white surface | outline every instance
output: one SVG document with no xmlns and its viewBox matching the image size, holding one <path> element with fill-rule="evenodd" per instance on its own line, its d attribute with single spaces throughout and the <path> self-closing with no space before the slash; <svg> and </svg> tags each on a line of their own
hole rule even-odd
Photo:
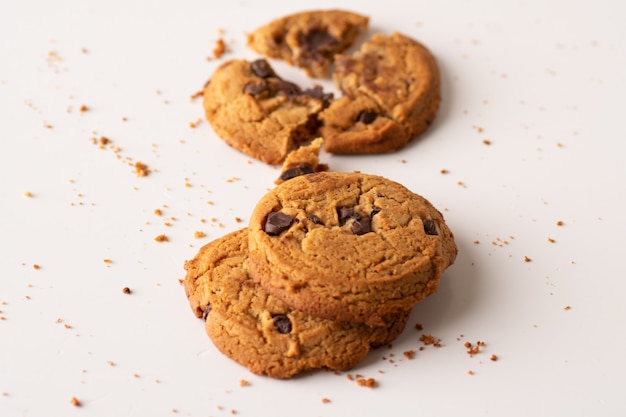
<svg viewBox="0 0 626 417">
<path fill-rule="evenodd" d="M 0 416 L 226 416 L 285 416 L 406 415 L 441 416 L 626 416 L 626 344 L 623 253 L 626 133 L 623 126 L 626 90 L 625 8 L 621 1 L 357 1 L 265 1 L 211 2 L 37 1 L 3 2 L 0 8 L 0 220 Z M 425 42 L 438 58 L 443 78 L 443 107 L 428 132 L 401 152 L 383 156 L 321 157 L 334 170 L 359 170 L 392 178 L 430 199 L 445 215 L 461 249 L 456 264 L 446 272 L 439 292 L 416 307 L 406 330 L 390 348 L 376 350 L 353 372 L 378 380 L 377 389 L 359 387 L 345 376 L 322 371 L 284 382 L 255 376 L 217 351 L 191 313 L 179 281 L 184 275 L 183 265 L 204 243 L 245 225 L 255 202 L 272 186 L 278 171 L 228 148 L 204 121 L 192 129 L 189 123 L 204 118 L 200 100 L 191 100 L 221 60 L 206 60 L 221 35 L 230 49 L 223 59 L 256 57 L 245 45 L 245 32 L 292 11 L 339 6 L 369 15 L 373 32 L 398 30 Z M 298 70 L 275 63 L 279 74 L 303 84 L 311 83 Z M 420 350 L 422 332 L 441 339 L 443 347 Z M 463 343 L 485 341 L 484 351 L 470 358 Z M 153 173 L 138 179 L 130 164 L 145 162 Z M 91 139 L 107 136 L 120 151 L 95 146 Z M 418 352 L 412 361 L 402 355 L 410 348 Z M 164 232 L 170 241 L 160 244 L 153 239 Z M 203 240 L 193 238 L 198 229 L 208 234 Z M 74 396 L 83 404 L 78 409 L 69 403 Z"/>
</svg>

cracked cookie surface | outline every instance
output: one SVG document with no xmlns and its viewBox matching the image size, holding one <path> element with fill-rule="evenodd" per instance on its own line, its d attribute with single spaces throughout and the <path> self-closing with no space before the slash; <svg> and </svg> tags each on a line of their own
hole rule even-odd
<svg viewBox="0 0 626 417">
<path fill-rule="evenodd" d="M 238 60 L 226 61 L 217 68 L 205 86 L 203 93 L 203 103 L 207 119 L 217 134 L 232 147 L 246 154 L 269 164 L 280 164 L 291 150 L 312 139 L 315 135 L 319 126 L 317 116 L 328 104 L 333 95 L 324 93 L 319 85 L 305 90 L 295 84 L 280 78 L 267 61 L 261 59 L 256 61 Z"/>
<path fill-rule="evenodd" d="M 396 32 L 389 36 L 377 34 L 361 45 L 361 49 L 350 55 L 336 55 L 335 60 L 334 82 L 344 95 L 335 101 L 319 116 L 322 123 L 321 133 L 325 140 L 325 147 L 328 152 L 342 154 L 391 152 L 401 148 L 427 128 L 435 118 L 440 102 L 440 73 L 435 58 L 425 46 L 413 39 Z"/>
<path fill-rule="evenodd" d="M 248 229 L 244 228 L 226 235 L 203 246 L 195 257 L 186 263 L 187 274 L 184 281 L 184 287 L 194 314 L 200 318 L 205 318 L 205 328 L 210 338 L 222 353 L 248 368 L 254 373 L 279 378 L 287 378 L 303 371 L 321 368 L 344 370 L 353 367 L 365 357 L 371 347 L 389 343 L 404 329 L 409 314 L 398 314 L 384 327 L 371 327 L 363 324 L 340 322 L 312 317 L 287 305 L 279 299 L 267 293 L 249 277 L 247 266 L 248 252 Z"/>
<path fill-rule="evenodd" d="M 357 37 L 367 29 L 369 21 L 368 17 L 351 12 L 340 10 L 315 10 L 297 13 L 280 18 L 258 28 L 248 35 L 248 46 L 257 52 L 271 58 L 281 59 L 304 70 L 310 77 L 323 77 L 327 75 L 335 55 L 344 51 L 353 44 Z"/>
<path fill-rule="evenodd" d="M 435 291 L 443 271 L 454 262 L 457 250 L 453 237 L 442 216 L 427 200 L 395 182 L 378 176 L 359 173 L 323 172 L 299 176 L 283 183 L 267 193 L 254 208 L 249 225 L 250 250 L 249 259 L 250 275 L 268 292 L 288 304 L 313 316 L 342 321 L 361 322 L 370 325 L 383 325 L 389 316 L 410 310 L 414 304 Z"/>
</svg>

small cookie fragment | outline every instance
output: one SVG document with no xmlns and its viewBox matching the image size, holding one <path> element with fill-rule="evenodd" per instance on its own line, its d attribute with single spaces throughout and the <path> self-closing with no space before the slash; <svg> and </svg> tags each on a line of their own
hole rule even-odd
<svg viewBox="0 0 626 417">
<path fill-rule="evenodd" d="M 339 154 L 359 154 L 392 152 L 401 148 L 427 128 L 434 119 L 440 105 L 440 75 L 436 59 L 425 46 L 410 37 L 395 32 L 388 36 L 378 33 L 361 45 L 360 50 L 350 55 L 336 55 L 335 60 L 334 82 L 344 94 L 319 116 L 323 124 L 321 130 L 327 152 Z"/>
<path fill-rule="evenodd" d="M 329 168 L 324 164 L 320 164 L 319 155 L 323 142 L 323 138 L 316 138 L 308 145 L 302 146 L 288 154 L 282 166 L 280 177 L 276 179 L 275 184 L 279 184 L 297 176 L 317 172 L 325 171 Z"/>
<path fill-rule="evenodd" d="M 335 55 L 344 51 L 354 43 L 357 37 L 368 28 L 369 18 L 356 13 L 336 9 L 334 10 L 318 10 L 301 12 L 280 18 L 258 28 L 248 35 L 247 45 L 257 52 L 271 58 L 281 59 L 304 70 L 311 77 L 326 77 Z"/>
</svg>

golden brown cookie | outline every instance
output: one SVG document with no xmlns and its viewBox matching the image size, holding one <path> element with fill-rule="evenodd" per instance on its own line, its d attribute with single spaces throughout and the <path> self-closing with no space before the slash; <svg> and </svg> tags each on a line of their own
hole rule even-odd
<svg viewBox="0 0 626 417">
<path fill-rule="evenodd" d="M 280 18 L 258 28 L 248 35 L 248 45 L 257 52 L 271 58 L 281 59 L 306 71 L 309 76 L 316 77 L 326 77 L 335 55 L 344 51 L 353 44 L 357 37 L 367 29 L 369 21 L 368 17 L 342 10 L 316 10 L 301 12 Z"/>
<path fill-rule="evenodd" d="M 265 195 L 254 208 L 249 224 L 250 242 L 249 267 L 251 276 L 268 292 L 288 304 L 313 316 L 342 321 L 360 322 L 370 325 L 383 325 L 387 317 L 410 309 L 414 304 L 435 291 L 443 271 L 454 262 L 457 250 L 453 237 L 442 216 L 427 200 L 397 183 L 379 176 L 356 173 L 322 172 L 296 177 L 279 185 Z"/>
<path fill-rule="evenodd" d="M 279 184 L 285 181 L 300 175 L 316 172 L 326 171 L 329 167 L 325 164 L 321 164 L 319 160 L 319 155 L 323 142 L 323 138 L 316 138 L 308 145 L 303 146 L 290 152 L 283 163 L 280 176 L 275 180 L 275 184 Z"/>
<path fill-rule="evenodd" d="M 426 129 L 435 117 L 440 103 L 440 75 L 435 58 L 425 46 L 413 39 L 398 33 L 387 36 L 378 33 L 361 45 L 361 49 L 351 55 L 336 55 L 335 60 L 334 82 L 344 95 L 319 115 L 323 125 L 320 131 L 325 140 L 326 151 L 337 154 L 374 153 L 391 152 L 401 148 Z"/>
<path fill-rule="evenodd" d="M 344 323 L 313 317 L 294 309 L 267 293 L 249 277 L 247 269 L 248 243 L 248 229 L 244 228 L 224 236 L 205 245 L 192 260 L 186 263 L 187 274 L 183 284 L 195 316 L 205 318 L 207 333 L 218 349 L 224 354 L 258 374 L 279 378 L 287 378 L 303 371 L 321 368 L 343 370 L 353 367 L 364 358 L 372 346 L 389 343 L 404 329 L 409 314 L 398 314 L 384 327 L 372 327 L 362 324 Z"/>
<path fill-rule="evenodd" d="M 291 150 L 310 140 L 315 136 L 318 126 L 317 114 L 327 106 L 332 96 L 323 92 L 320 86 L 304 89 L 279 77 L 267 61 L 261 59 L 251 62 L 244 60 L 230 60 L 219 66 L 205 86 L 203 94 L 203 102 L 206 116 L 216 133 L 232 147 L 246 154 L 269 164 L 280 164 Z"/>
</svg>

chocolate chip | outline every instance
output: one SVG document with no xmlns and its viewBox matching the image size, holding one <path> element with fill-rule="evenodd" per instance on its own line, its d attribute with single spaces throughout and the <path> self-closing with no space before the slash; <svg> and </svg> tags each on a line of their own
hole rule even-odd
<svg viewBox="0 0 626 417">
<path fill-rule="evenodd" d="M 305 33 L 300 33 L 298 36 L 298 41 L 305 51 L 305 52 L 314 53 L 321 49 L 325 48 L 334 44 L 338 43 L 338 40 L 328 33 L 328 31 L 319 29 L 314 29 L 309 32 Z"/>
<path fill-rule="evenodd" d="M 351 231 L 356 235 L 362 235 L 368 233 L 372 231 L 371 226 L 371 219 L 366 217 L 362 217 L 359 215 L 355 217 L 354 221 L 351 226 Z"/>
<path fill-rule="evenodd" d="M 370 217 L 372 217 L 379 213 L 382 209 L 381 208 L 377 206 L 373 206 L 372 209 L 371 214 L 370 212 Z"/>
<path fill-rule="evenodd" d="M 307 217 L 309 221 L 310 221 L 315 224 L 322 224 L 322 222 L 320 218 L 317 215 L 313 214 L 309 214 Z"/>
<path fill-rule="evenodd" d="M 207 304 L 204 310 L 202 315 L 202 319 L 206 321 L 207 317 L 210 312 L 212 308 L 210 303 L 207 303 Z"/>
<path fill-rule="evenodd" d="M 371 124 L 377 117 L 377 113 L 365 110 L 361 111 L 357 117 L 357 122 L 361 122 L 367 125 L 367 124 Z"/>
<path fill-rule="evenodd" d="M 281 180 L 285 181 L 301 175 L 313 173 L 314 171 L 312 167 L 309 163 L 304 162 L 293 167 L 289 168 L 281 173 L 280 178 Z"/>
<path fill-rule="evenodd" d="M 355 214 L 355 209 L 350 207 L 342 207 L 337 210 L 340 223 L 342 225 L 346 223 L 349 219 L 354 218 Z"/>
<path fill-rule="evenodd" d="M 435 221 L 430 219 L 425 219 L 427 220 L 423 220 L 423 224 L 425 233 L 428 235 L 438 235 L 438 233 Z"/>
<path fill-rule="evenodd" d="M 317 85 L 312 88 L 304 89 L 303 94 L 307 95 L 313 98 L 319 99 L 326 102 L 332 100 L 334 96 L 333 92 L 329 93 L 324 93 L 323 89 L 321 86 Z"/>
<path fill-rule="evenodd" d="M 289 318 L 284 314 L 280 314 L 273 316 L 273 321 L 274 325 L 279 333 L 284 334 L 286 334 L 291 333 L 292 329 L 292 324 Z"/>
<path fill-rule="evenodd" d="M 268 235 L 272 236 L 276 236 L 289 228 L 294 218 L 290 216 L 281 212 L 272 212 L 268 214 L 266 221 L 264 225 L 264 230 Z"/>
<path fill-rule="evenodd" d="M 270 79 L 270 87 L 278 93 L 282 93 L 288 97 L 302 95 L 302 89 L 297 85 L 293 83 L 286 81 L 278 79 Z"/>
<path fill-rule="evenodd" d="M 263 82 L 261 83 L 251 82 L 247 84 L 246 84 L 244 88 L 244 93 L 253 95 L 257 95 L 262 93 L 266 91 L 268 91 L 268 86 Z"/>
<path fill-rule="evenodd" d="M 251 68 L 254 74 L 262 78 L 267 78 L 275 74 L 269 63 L 263 59 L 259 59 L 251 62 Z"/>
</svg>

